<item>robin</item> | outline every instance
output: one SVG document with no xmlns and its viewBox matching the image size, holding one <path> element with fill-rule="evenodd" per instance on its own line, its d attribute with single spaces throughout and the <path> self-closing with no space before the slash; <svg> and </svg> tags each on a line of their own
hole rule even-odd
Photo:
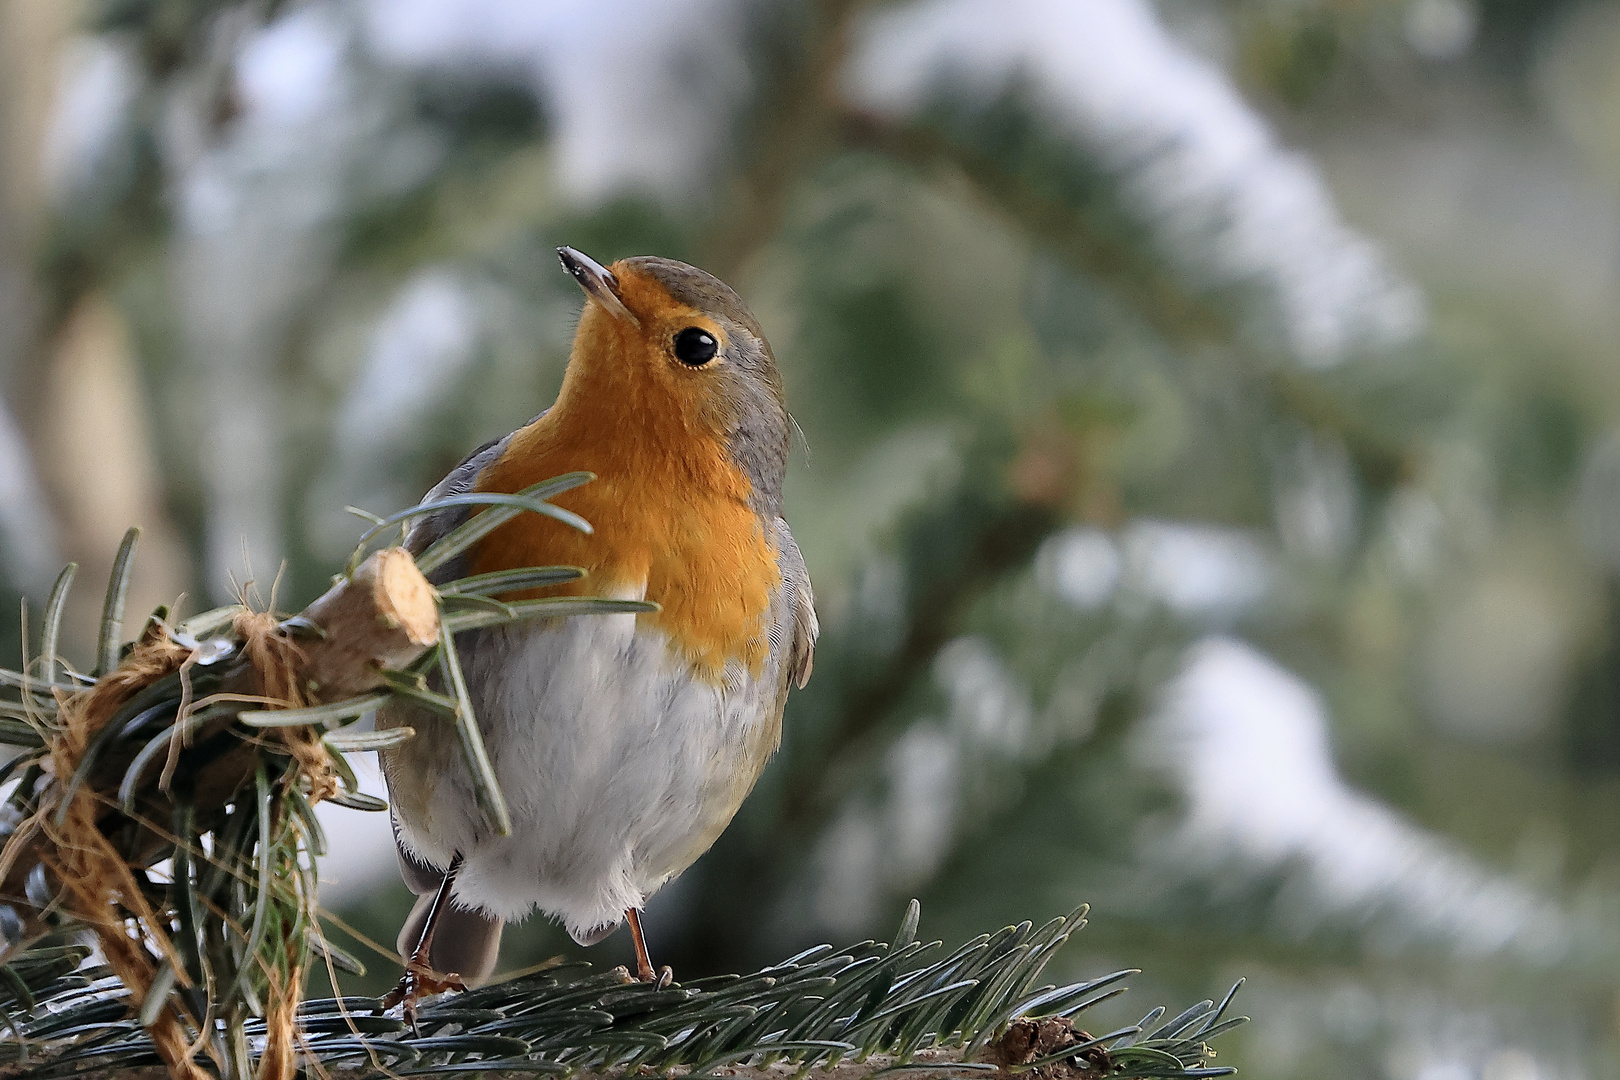
<svg viewBox="0 0 1620 1080">
<path fill-rule="evenodd" d="M 463 632 L 454 641 L 484 742 L 512 815 L 511 835 L 497 835 L 484 820 L 453 724 L 391 705 L 378 726 L 413 725 L 417 737 L 382 754 L 403 877 L 419 897 L 398 938 L 407 974 L 387 1001 L 414 1011 L 418 995 L 480 982 L 494 969 L 503 924 L 541 909 L 587 946 L 629 921 L 640 980 L 656 980 L 638 915 L 650 896 L 708 849 L 731 820 L 777 746 L 788 688 L 808 681 L 818 629 L 808 571 L 780 509 L 791 425 L 775 360 L 760 326 L 733 289 L 695 266 L 657 257 L 629 258 L 606 267 L 565 246 L 558 257 L 587 295 L 560 391 L 553 406 L 527 425 L 476 450 L 427 494 L 423 504 L 468 491 L 512 493 L 555 475 L 583 469 L 598 479 L 555 500 L 595 525 L 591 536 L 533 513 L 511 520 L 435 575 L 439 580 L 546 564 L 582 567 L 588 579 L 548 590 L 655 601 L 657 612 L 537 620 Z M 458 506 L 417 518 L 405 545 L 418 554 L 470 513 Z"/>
</svg>

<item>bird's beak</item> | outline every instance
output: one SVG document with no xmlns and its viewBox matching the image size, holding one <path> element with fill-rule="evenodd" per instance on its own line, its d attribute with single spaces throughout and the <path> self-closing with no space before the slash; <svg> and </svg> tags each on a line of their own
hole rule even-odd
<svg viewBox="0 0 1620 1080">
<path fill-rule="evenodd" d="M 639 327 L 639 320 L 624 304 L 617 294 L 618 281 L 610 271 L 589 257 L 570 247 L 564 246 L 557 249 L 558 256 L 564 269 L 575 279 L 590 299 L 594 300 L 612 316 Z"/>
</svg>

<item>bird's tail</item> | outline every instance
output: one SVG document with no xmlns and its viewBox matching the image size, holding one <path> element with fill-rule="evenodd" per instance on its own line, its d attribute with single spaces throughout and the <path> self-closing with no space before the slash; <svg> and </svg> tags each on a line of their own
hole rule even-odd
<svg viewBox="0 0 1620 1080">
<path fill-rule="evenodd" d="M 497 962 L 504 921 L 479 912 L 456 907 L 452 902 L 441 912 L 434 935 L 428 960 L 436 972 L 459 974 L 469 987 L 483 983 L 494 970 Z M 432 892 L 418 897 L 399 934 L 397 946 L 402 955 L 409 956 L 421 932 L 434 898 Z"/>
</svg>

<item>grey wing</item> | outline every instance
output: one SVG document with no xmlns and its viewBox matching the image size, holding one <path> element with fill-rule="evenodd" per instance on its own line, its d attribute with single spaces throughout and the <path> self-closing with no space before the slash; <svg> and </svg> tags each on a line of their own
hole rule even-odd
<svg viewBox="0 0 1620 1080">
<path fill-rule="evenodd" d="M 443 872 L 425 863 L 408 850 L 401 837 L 398 822 L 391 813 L 390 818 L 396 849 L 396 856 L 402 878 L 412 893 L 419 896 L 436 892 L 443 880 Z"/>
<path fill-rule="evenodd" d="M 513 435 L 509 434 L 481 445 L 461 462 L 424 496 L 419 505 L 428 506 L 441 499 L 470 491 L 485 468 L 501 456 Z M 454 506 L 412 519 L 405 532 L 404 545 L 413 556 L 419 555 L 434 543 L 466 520 L 477 507 Z"/>
<path fill-rule="evenodd" d="M 505 452 L 515 432 L 483 444 L 466 457 L 423 497 L 419 505 L 426 506 L 446 497 L 467 493 L 472 490 L 482 472 Z M 405 532 L 404 545 L 413 556 L 418 555 L 470 517 L 478 507 L 454 506 L 412 519 Z M 438 584 L 465 575 L 464 559 L 455 559 L 438 570 L 430 577 Z M 544 416 L 543 412 L 530 420 L 530 425 Z"/>
<path fill-rule="evenodd" d="M 513 436 L 509 435 L 489 441 L 476 449 L 464 459 L 424 496 L 419 505 L 426 506 L 446 497 L 465 493 L 472 489 L 482 471 L 502 454 Z M 404 546 L 415 557 L 468 518 L 477 507 L 454 506 L 412 519 L 405 531 Z M 393 819 L 396 849 L 402 876 L 413 893 L 430 897 L 438 888 L 443 876 L 441 872 L 422 862 L 407 850 L 400 838 L 397 819 Z M 465 559 L 455 559 L 431 575 L 440 583 L 465 575 Z M 495 937 L 498 943 L 498 923 Z"/>
<path fill-rule="evenodd" d="M 778 564 L 782 579 L 782 609 L 771 629 L 770 634 L 772 653 L 784 656 L 783 667 L 788 683 L 802 689 L 810 678 L 816 641 L 819 635 L 819 625 L 815 612 L 812 586 L 802 555 L 785 520 L 778 518 L 776 524 L 778 543 Z"/>
</svg>

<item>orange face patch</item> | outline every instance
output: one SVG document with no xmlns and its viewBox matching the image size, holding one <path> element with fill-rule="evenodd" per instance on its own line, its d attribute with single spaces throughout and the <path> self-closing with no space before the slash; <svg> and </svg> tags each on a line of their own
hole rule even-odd
<svg viewBox="0 0 1620 1080">
<path fill-rule="evenodd" d="M 587 579 L 546 590 L 546 595 L 597 595 L 645 586 L 645 598 L 661 605 L 662 611 L 637 617 L 638 623 L 662 629 L 700 675 L 718 682 L 728 661 L 739 660 L 758 675 L 768 654 L 768 608 L 780 581 L 775 554 L 749 501 L 749 478 L 730 460 L 719 423 L 724 409 L 703 369 L 687 368 L 674 358 L 671 343 L 680 329 L 699 325 L 724 343 L 723 330 L 712 320 L 671 298 L 658 282 L 615 264 L 620 297 L 641 322 L 638 328 L 587 302 L 557 402 L 543 417 L 514 434 L 505 454 L 477 479 L 478 491 L 509 492 L 574 469 L 594 472 L 598 480 L 558 497 L 556 502 L 590 520 L 596 531 L 589 536 L 539 515 L 523 514 L 485 538 L 476 550 L 471 571 L 481 573 L 538 565 L 578 565 L 590 571 Z"/>
</svg>

